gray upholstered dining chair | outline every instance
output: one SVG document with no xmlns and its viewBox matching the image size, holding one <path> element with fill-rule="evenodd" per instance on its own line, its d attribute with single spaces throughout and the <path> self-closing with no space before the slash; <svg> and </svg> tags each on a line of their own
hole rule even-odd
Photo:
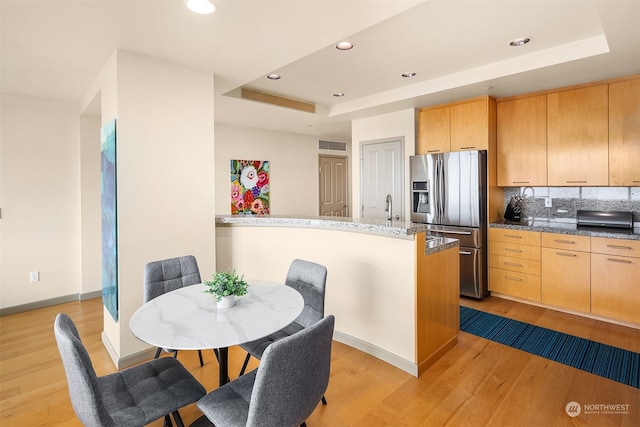
<svg viewBox="0 0 640 427">
<path fill-rule="evenodd" d="M 184 287 L 201 283 L 201 278 L 197 262 L 193 255 L 184 256 L 157 261 L 150 262 L 145 265 L 144 274 L 144 301 L 145 303 L 167 292 Z M 177 357 L 178 350 L 158 348 L 154 358 L 158 358 L 162 351 L 173 353 L 174 357 Z M 203 366 L 203 359 L 201 350 L 198 351 L 200 366 Z M 217 360 L 219 360 L 219 356 L 216 349 L 213 349 Z"/>
<path fill-rule="evenodd" d="M 325 294 L 326 286 L 327 270 L 325 266 L 309 261 L 294 258 L 290 266 L 284 284 L 297 290 L 302 296 L 305 304 L 302 312 L 293 322 L 282 329 L 266 337 L 240 345 L 247 353 L 239 375 L 243 375 L 251 356 L 260 360 L 267 347 L 274 342 L 297 332 L 321 320 L 324 316 Z M 322 404 L 327 404 L 326 398 L 322 396 Z"/>
<path fill-rule="evenodd" d="M 291 335 L 315 323 L 324 317 L 325 292 L 326 286 L 327 270 L 325 266 L 305 260 L 294 259 L 290 266 L 284 284 L 297 290 L 303 297 L 305 303 L 302 313 L 288 326 L 266 337 L 240 345 L 247 353 L 239 375 L 243 375 L 251 356 L 260 360 L 266 348 L 275 341 Z"/>
<path fill-rule="evenodd" d="M 329 315 L 316 323 L 290 336 L 278 340 L 266 348 L 258 368 L 214 390 L 199 400 L 197 406 L 215 426 L 278 427 L 306 426 L 305 421 L 314 410 L 329 384 L 332 339 L 335 320 L 333 315 Z"/>
<path fill-rule="evenodd" d="M 85 426 L 92 427 L 123 426 L 130 427 L 143 426 L 163 417 L 166 425 L 172 425 L 169 413 L 172 414 L 177 425 L 183 426 L 178 409 L 197 401 L 207 393 L 204 388 L 177 359 L 171 358 L 157 359 L 100 377 L 96 375 L 88 353 L 83 345 L 76 327 L 71 318 L 63 313 L 58 313 L 54 323 L 54 333 L 65 370 L 71 402 L 76 415 Z"/>
</svg>

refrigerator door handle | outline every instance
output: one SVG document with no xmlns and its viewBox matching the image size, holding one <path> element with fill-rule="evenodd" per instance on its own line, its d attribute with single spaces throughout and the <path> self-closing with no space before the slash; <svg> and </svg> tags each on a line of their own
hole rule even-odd
<svg viewBox="0 0 640 427">
<path fill-rule="evenodd" d="M 443 166 L 442 159 L 439 154 L 436 163 L 437 167 L 436 168 L 436 174 L 435 178 L 437 189 L 436 198 L 437 196 L 437 203 L 436 207 L 437 211 L 437 222 L 441 223 L 443 219 L 443 214 L 444 212 L 442 203 L 443 195 L 442 181 L 443 171 Z"/>
<path fill-rule="evenodd" d="M 438 155 L 435 161 L 435 172 L 433 178 L 434 200 L 435 205 L 434 209 L 435 217 L 435 223 L 440 223 L 440 185 L 439 181 L 440 171 L 440 160 Z"/>
<path fill-rule="evenodd" d="M 446 202 L 445 173 L 445 169 L 444 158 L 441 157 L 440 160 L 441 164 L 440 171 L 440 194 L 441 216 L 441 222 L 443 222 L 445 217 L 446 209 Z"/>
</svg>

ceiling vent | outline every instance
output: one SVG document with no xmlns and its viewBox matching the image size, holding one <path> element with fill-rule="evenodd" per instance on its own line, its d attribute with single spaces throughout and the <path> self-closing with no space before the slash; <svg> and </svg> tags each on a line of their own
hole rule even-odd
<svg viewBox="0 0 640 427">
<path fill-rule="evenodd" d="M 340 142 L 336 142 L 324 140 L 319 140 L 319 149 L 329 150 L 342 151 L 346 151 L 346 143 Z"/>
</svg>

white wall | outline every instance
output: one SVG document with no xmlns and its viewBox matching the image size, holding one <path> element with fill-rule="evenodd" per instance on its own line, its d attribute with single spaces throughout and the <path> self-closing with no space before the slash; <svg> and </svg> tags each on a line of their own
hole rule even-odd
<svg viewBox="0 0 640 427">
<path fill-rule="evenodd" d="M 81 181 L 81 264 L 81 294 L 96 293 L 102 289 L 101 261 L 101 205 L 100 182 L 100 135 L 101 121 L 100 117 L 82 115 L 80 119 L 80 130 L 81 138 L 80 147 L 81 169 L 80 177 Z"/>
<path fill-rule="evenodd" d="M 309 136 L 216 123 L 216 214 L 230 214 L 230 160 L 270 160 L 270 207 L 272 215 L 290 215 L 317 216 L 319 211 L 318 186 L 318 158 L 320 151 L 318 147 L 318 138 Z M 344 152 L 323 150 L 321 153 L 335 155 L 348 155 Z"/>
<path fill-rule="evenodd" d="M 336 230 L 298 227 L 219 225 L 217 229 L 217 258 L 220 269 L 235 268 L 248 278 L 268 280 L 282 283 L 292 260 L 298 258 L 316 262 L 326 266 L 328 270 L 325 303 L 325 314 L 334 314 L 336 318 L 336 332 L 340 333 L 343 341 L 417 375 L 415 325 L 415 242 L 413 238 L 405 239 Z"/>
<path fill-rule="evenodd" d="M 130 317 L 143 302 L 143 266 L 150 261 L 190 254 L 196 256 L 202 276 L 206 276 L 215 271 L 215 215 L 213 74 L 130 52 L 117 51 L 109 60 L 85 97 L 84 105 L 89 105 L 99 93 L 101 100 L 101 124 L 116 118 L 119 318 L 115 322 L 105 308 L 103 339 L 117 364 L 150 347 L 133 337 L 129 328 Z M 89 152 L 86 161 L 93 164 L 95 155 Z"/>
<path fill-rule="evenodd" d="M 415 109 L 409 109 L 372 117 L 352 121 L 352 145 L 351 150 L 353 218 L 360 218 L 361 197 L 360 193 L 361 155 L 360 151 L 362 142 L 389 138 L 404 137 L 405 145 L 404 151 L 405 159 L 405 169 L 404 174 L 405 178 L 404 211 L 405 218 L 409 219 L 410 207 L 410 192 L 409 156 L 415 154 Z"/>
<path fill-rule="evenodd" d="M 69 103 L 37 99 L 3 94 L 1 98 L 2 121 L 0 127 L 1 144 L 0 185 L 0 207 L 2 211 L 0 222 L 0 307 L 10 307 L 78 293 L 80 289 L 80 155 L 79 147 L 80 129 L 78 106 Z M 28 273 L 32 271 L 39 271 L 41 280 L 36 283 L 30 283 Z"/>
</svg>

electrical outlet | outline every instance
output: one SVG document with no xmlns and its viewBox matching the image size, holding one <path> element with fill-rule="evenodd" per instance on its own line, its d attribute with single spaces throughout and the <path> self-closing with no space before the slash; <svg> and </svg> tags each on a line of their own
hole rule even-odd
<svg viewBox="0 0 640 427">
<path fill-rule="evenodd" d="M 38 282 L 40 279 L 39 272 L 37 271 L 33 272 L 30 272 L 30 282 L 33 283 Z"/>
<path fill-rule="evenodd" d="M 549 207 L 548 208 L 552 207 L 552 201 L 551 197 L 546 197 L 544 198 L 545 202 L 545 207 Z"/>
</svg>

